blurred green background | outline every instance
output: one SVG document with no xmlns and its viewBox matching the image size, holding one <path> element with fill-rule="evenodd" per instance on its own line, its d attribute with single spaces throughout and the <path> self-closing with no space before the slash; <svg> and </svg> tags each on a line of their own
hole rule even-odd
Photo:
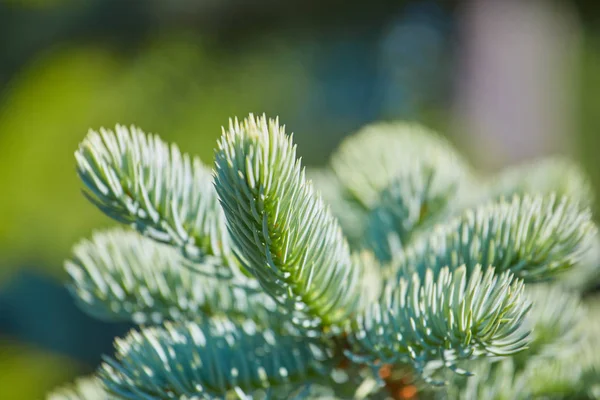
<svg viewBox="0 0 600 400">
<path fill-rule="evenodd" d="M 447 134 L 479 168 L 492 170 L 523 159 L 557 152 L 579 158 L 596 187 L 600 187 L 600 134 L 600 11 L 593 1 L 387 1 L 353 2 L 337 0 L 174 0 L 170 1 L 68 0 L 0 0 L 0 278 L 0 399 L 38 399 L 54 386 L 93 370 L 103 352 L 111 352 L 113 338 L 129 327 L 91 320 L 76 309 L 63 285 L 65 276 L 62 265 L 75 241 L 111 223 L 83 198 L 75 172 L 73 153 L 88 129 L 132 123 L 179 144 L 184 151 L 200 155 L 206 163 L 211 163 L 216 140 L 229 117 L 260 113 L 278 117 L 295 136 L 305 163 L 320 166 L 343 137 L 373 120 L 416 119 Z"/>
</svg>

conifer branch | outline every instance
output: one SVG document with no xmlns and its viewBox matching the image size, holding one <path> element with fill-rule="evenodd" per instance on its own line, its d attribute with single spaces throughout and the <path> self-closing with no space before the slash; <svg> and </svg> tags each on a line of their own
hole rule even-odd
<svg viewBox="0 0 600 400">
<path fill-rule="evenodd" d="M 313 184 L 315 189 L 329 207 L 332 213 L 338 220 L 341 227 L 351 246 L 359 246 L 363 244 L 364 240 L 364 233 L 369 213 L 362 205 L 355 200 L 347 196 L 344 188 L 339 180 L 330 168 L 307 168 L 306 173 L 308 178 Z"/>
<path fill-rule="evenodd" d="M 388 262 L 399 255 L 402 251 L 420 231 L 425 231 L 443 218 L 448 216 L 452 210 L 457 197 L 458 182 L 448 181 L 442 172 L 422 165 L 417 165 L 404 171 L 400 171 L 387 187 L 381 192 L 378 204 L 369 215 L 365 233 L 367 244 L 373 249 L 380 260 Z"/>
<path fill-rule="evenodd" d="M 436 228 L 423 240 L 406 249 L 395 265 L 399 277 L 415 272 L 423 274 L 429 269 L 436 271 L 447 265 L 452 270 L 464 264 L 469 272 L 477 265 L 494 266 L 498 273 L 509 270 L 527 282 L 547 280 L 577 264 L 591 247 L 596 230 L 589 210 L 580 210 L 577 204 L 564 197 L 560 199 L 553 195 L 547 196 L 516 196 L 509 202 L 503 200 L 466 211 L 462 216 Z"/>
<path fill-rule="evenodd" d="M 47 400 L 109 400 L 108 393 L 105 391 L 101 381 L 95 376 L 89 376 L 91 377 L 77 378 L 73 384 L 62 387 L 56 389 L 47 396 Z"/>
<path fill-rule="evenodd" d="M 133 125 L 130 129 L 117 125 L 114 132 L 110 130 L 90 131 L 75 154 L 78 174 L 85 185 L 87 198 L 107 215 L 119 222 L 132 226 L 143 234 L 157 241 L 177 247 L 188 259 L 202 263 L 213 256 L 217 259 L 216 263 L 223 263 L 231 254 L 230 239 L 227 235 L 223 213 L 219 205 L 213 186 L 211 172 L 198 159 L 181 152 L 175 144 L 168 145 L 155 135 L 147 135 Z"/>
<path fill-rule="evenodd" d="M 216 315 L 226 315 L 236 318 L 249 318 L 259 321 L 266 321 L 275 310 L 275 305 L 269 297 L 248 286 L 234 286 L 229 282 L 213 278 L 213 265 L 206 266 L 208 277 L 185 267 L 189 261 L 173 248 L 155 243 L 133 231 L 115 230 L 97 233 L 89 240 L 84 240 L 75 247 L 73 256 L 65 265 L 71 279 L 69 287 L 81 308 L 91 315 L 106 320 L 127 320 L 139 324 L 160 323 L 166 320 L 197 320 Z"/>
<path fill-rule="evenodd" d="M 590 207 L 594 201 L 594 192 L 589 178 L 583 169 L 568 158 L 554 156 L 536 160 L 509 167 L 492 177 L 488 190 L 488 196 L 497 199 L 502 197 L 509 198 L 515 195 L 535 194 L 548 195 L 555 193 L 559 196 L 566 196 L 579 203 L 583 207 Z"/>
<path fill-rule="evenodd" d="M 597 231 L 596 234 L 592 241 L 591 249 L 585 253 L 581 261 L 575 265 L 572 269 L 562 276 L 560 276 L 560 284 L 569 289 L 583 294 L 584 293 L 590 291 L 594 291 L 594 288 L 600 286 L 600 236 Z"/>
<path fill-rule="evenodd" d="M 350 336 L 358 346 L 358 354 L 351 355 L 355 360 L 385 364 L 404 362 L 412 364 L 418 373 L 422 374 L 428 363 L 437 362 L 459 373 L 467 373 L 457 368 L 458 361 L 484 356 L 508 356 L 523 350 L 527 346 L 529 332 L 520 329 L 530 305 L 523 296 L 524 285 L 509 272 L 505 272 L 498 276 L 492 267 L 484 271 L 476 265 L 469 276 L 466 266 L 462 266 L 454 270 L 445 267 L 436 274 L 431 270 L 427 270 L 422 280 L 417 273 L 409 280 L 401 278 L 397 285 L 387 286 L 381 301 L 372 305 L 351 324 Z"/>
<path fill-rule="evenodd" d="M 165 324 L 164 328 L 153 327 L 131 332 L 127 337 L 116 341 L 117 354 L 102 365 L 99 374 L 108 391 L 121 399 L 132 400 L 144 399 L 197 398 L 223 398 L 229 393 L 236 392 L 240 398 L 251 399 L 254 391 L 285 386 L 289 388 L 309 383 L 310 377 L 329 372 L 330 354 L 318 341 L 299 337 L 278 335 L 270 329 L 263 330 L 251 321 L 235 324 L 225 320 L 212 320 L 202 324 L 191 323 Z"/>
<path fill-rule="evenodd" d="M 436 399 L 493 400 L 545 398 L 570 399 L 600 398 L 600 304 L 583 298 L 584 280 L 595 281 L 600 260 L 600 243 L 589 208 L 594 200 L 589 180 L 578 166 L 565 159 L 549 159 L 508 169 L 489 180 L 474 178 L 473 172 L 448 141 L 415 123 L 372 124 L 343 142 L 327 168 L 312 172 L 307 180 L 293 141 L 277 121 L 251 115 L 243 121 L 232 120 L 218 143 L 214 172 L 177 148 L 134 127 L 89 132 L 76 153 L 77 167 L 88 198 L 108 216 L 135 229 L 101 232 L 78 244 L 65 266 L 70 276 L 69 288 L 83 310 L 99 319 L 132 321 L 142 326 L 116 341 L 116 355 L 106 358 L 96 376 L 52 393 L 49 400 L 218 399 L 306 398 L 405 399 L 411 396 Z"/>
<path fill-rule="evenodd" d="M 525 291 L 532 304 L 532 308 L 525 321 L 523 328 L 532 331 L 529 347 L 526 351 L 519 355 L 519 361 L 533 357 L 547 357 L 551 358 L 564 357 L 580 350 L 579 344 L 583 341 L 584 332 L 583 328 L 587 315 L 578 295 L 567 291 L 556 285 L 537 284 L 539 285 L 529 285 Z"/>
<path fill-rule="evenodd" d="M 533 305 L 523 327 L 532 330 L 530 347 L 515 358 L 506 358 L 499 360 L 481 359 L 468 367 L 474 374 L 467 379 L 458 376 L 441 394 L 440 399 L 476 400 L 481 399 L 499 400 L 510 399 L 524 400 L 528 399 L 547 398 L 568 400 L 573 399 L 599 399 L 600 365 L 600 356 L 597 351 L 600 334 L 600 325 L 597 312 L 593 307 L 584 307 L 574 294 L 563 291 L 558 286 L 536 285 L 527 289 L 528 295 L 533 301 Z"/>
<path fill-rule="evenodd" d="M 450 184 L 467 184 L 471 176 L 470 168 L 448 141 L 434 132 L 418 124 L 417 123 L 377 123 L 365 127 L 355 134 L 344 140 L 332 157 L 331 163 L 333 169 L 348 193 L 369 210 L 376 206 L 381 192 L 390 185 L 398 175 L 419 167 L 423 172 L 432 170 L 439 174 L 442 181 Z"/>
<path fill-rule="evenodd" d="M 472 375 L 467 377 L 462 376 L 456 377 L 452 384 L 445 387 L 445 390 L 437 391 L 433 397 L 437 400 L 446 400 L 450 399 L 459 400 L 479 400 L 483 399 L 490 400 L 523 400 L 531 398 L 528 393 L 527 386 L 521 375 L 517 373 L 517 369 L 511 357 L 500 360 L 496 360 L 492 362 L 486 359 L 475 362 L 471 367 Z"/>
<path fill-rule="evenodd" d="M 242 122 L 232 121 L 219 142 L 216 157 L 216 172 L 215 185 L 226 216 L 230 233 L 243 264 L 258 280 L 266 292 L 291 311 L 301 313 L 302 324 L 308 329 L 323 323 L 327 325 L 340 323 L 357 310 L 361 302 L 360 288 L 363 271 L 360 264 L 353 262 L 348 245 L 337 222 L 306 178 L 296 153 L 296 147 L 276 120 L 267 121 L 266 117 L 256 118 L 252 115 Z"/>
</svg>

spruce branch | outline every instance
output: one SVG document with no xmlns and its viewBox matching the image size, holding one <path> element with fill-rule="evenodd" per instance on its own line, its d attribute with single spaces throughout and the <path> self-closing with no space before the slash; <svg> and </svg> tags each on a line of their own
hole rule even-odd
<svg viewBox="0 0 600 400">
<path fill-rule="evenodd" d="M 532 331 L 529 348 L 518 356 L 518 360 L 524 362 L 533 356 L 555 358 L 559 357 L 563 358 L 580 350 L 580 345 L 584 336 L 584 328 L 587 315 L 578 295 L 565 290 L 559 286 L 555 285 L 538 284 L 527 286 L 526 293 L 533 305 L 523 325 L 523 329 Z"/>
<path fill-rule="evenodd" d="M 555 192 L 558 196 L 566 196 L 578 202 L 584 207 L 592 207 L 594 200 L 594 192 L 589 178 L 583 169 L 578 164 L 567 158 L 555 156 L 544 158 L 514 166 L 509 167 L 492 177 L 488 185 L 488 197 L 497 198 L 505 197 L 509 198 L 516 194 L 521 195 L 528 194 L 532 195 L 539 194 L 548 195 Z"/>
<path fill-rule="evenodd" d="M 483 399 L 488 400 L 525 400 L 529 394 L 526 383 L 518 373 L 512 358 L 504 358 L 506 359 L 491 361 L 484 359 L 476 362 L 471 366 L 472 376 L 467 377 L 461 376 L 455 378 L 451 385 L 447 386 L 444 391 L 439 391 L 435 392 L 433 397 L 437 400 L 479 400 Z"/>
<path fill-rule="evenodd" d="M 131 332 L 127 337 L 116 341 L 116 358 L 107 359 L 98 372 L 108 391 L 120 399 L 136 400 L 140 399 L 223 398 L 229 393 L 236 392 L 240 398 L 249 399 L 257 389 L 273 389 L 284 386 L 290 389 L 310 382 L 311 377 L 328 372 L 330 359 L 327 350 L 318 341 L 300 337 L 279 335 L 270 329 L 262 329 L 250 320 L 238 325 L 227 320 L 211 320 L 201 324 L 188 322 L 176 324 L 167 323 L 163 328 L 153 327 Z"/>
<path fill-rule="evenodd" d="M 428 166 L 424 166 L 419 164 L 398 173 L 392 180 L 388 187 L 381 192 L 379 202 L 369 215 L 365 234 L 367 243 L 375 252 L 379 259 L 385 262 L 390 262 L 393 258 L 398 256 L 419 232 L 430 228 L 444 217 L 448 216 L 455 206 L 453 203 L 457 198 L 458 183 L 446 178 L 447 171 L 435 170 Z"/>
<path fill-rule="evenodd" d="M 73 384 L 58 388 L 53 391 L 47 396 L 47 400 L 109 400 L 108 394 L 105 390 L 100 379 L 94 376 L 89 376 L 91 377 L 77 378 Z"/>
<path fill-rule="evenodd" d="M 560 282 L 561 284 L 570 290 L 578 291 L 580 293 L 584 293 L 590 291 L 594 291 L 594 288 L 599 286 L 600 282 L 600 236 L 597 231 L 590 250 L 586 252 L 582 260 L 573 268 L 561 277 Z"/>
<path fill-rule="evenodd" d="M 345 195 L 345 190 L 341 183 L 334 173 L 330 168 L 307 168 L 306 173 L 308 179 L 312 182 L 315 189 L 330 208 L 332 213 L 337 219 L 342 229 L 350 244 L 358 247 L 362 245 L 364 241 L 364 232 L 369 212 L 359 203 L 355 200 Z"/>
<path fill-rule="evenodd" d="M 523 373 L 521 378 L 526 382 L 529 398 L 543 398 L 574 399 L 572 398 L 582 399 L 586 397 L 578 396 L 579 388 L 583 371 L 581 366 L 576 363 L 565 363 L 565 360 L 549 359 L 551 360 L 534 359 Z"/>
<path fill-rule="evenodd" d="M 591 247 L 596 230 L 589 210 L 580 210 L 578 205 L 565 197 L 559 198 L 553 195 L 545 196 L 540 195 L 532 196 L 514 196 L 511 201 L 502 200 L 467 211 L 461 216 L 443 225 L 438 225 L 428 237 L 414 244 L 403 253 L 395 265 L 398 275 L 402 276 L 415 272 L 422 274 L 429 269 L 436 271 L 447 265 L 451 270 L 465 264 L 469 272 L 477 265 L 494 266 L 498 273 L 509 270 L 517 276 L 528 282 L 547 280 L 577 264 Z"/>
<path fill-rule="evenodd" d="M 397 175 L 418 167 L 425 171 L 432 170 L 440 174 L 440 179 L 450 184 L 466 184 L 470 178 L 470 168 L 448 141 L 434 132 L 418 124 L 397 122 L 395 123 L 377 123 L 365 127 L 355 134 L 344 140 L 331 159 L 332 167 L 339 179 L 350 195 L 363 205 L 366 209 L 372 209 L 379 201 L 380 192 L 387 188 Z"/>
<path fill-rule="evenodd" d="M 351 257 L 348 245 L 336 220 L 306 178 L 300 162 L 296 157 L 296 147 L 277 121 L 251 116 L 241 122 L 232 121 L 219 142 L 216 157 L 216 172 L 215 185 L 226 216 L 230 233 L 243 264 L 258 280 L 266 292 L 291 311 L 301 313 L 302 323 L 307 329 L 321 324 L 332 325 L 340 323 L 357 310 L 362 300 L 360 291 L 363 267 Z"/>
<path fill-rule="evenodd" d="M 585 304 L 586 312 L 586 323 L 584 326 L 584 338 L 580 353 L 576 357 L 576 361 L 580 363 L 583 369 L 579 387 L 578 388 L 580 392 L 584 392 L 588 399 L 600 399 L 600 352 L 597 350 L 600 349 L 600 297 L 596 296 L 587 300 Z"/>
<path fill-rule="evenodd" d="M 119 222 L 132 226 L 143 234 L 159 242 L 166 243 L 179 248 L 187 258 L 201 263 L 212 257 L 217 257 L 217 263 L 221 263 L 231 254 L 230 241 L 226 231 L 225 222 L 212 182 L 211 172 L 199 160 L 181 152 L 175 144 L 168 145 L 155 135 L 146 135 L 139 128 L 116 125 L 115 131 L 101 129 L 99 133 L 91 129 L 75 154 L 78 173 L 86 188 L 86 196 L 105 214 Z"/>
<path fill-rule="evenodd" d="M 348 334 L 359 350 L 349 354 L 354 360 L 382 364 L 410 363 L 420 375 L 432 361 L 459 373 L 468 373 L 457 368 L 458 361 L 484 356 L 505 356 L 514 354 L 526 348 L 529 332 L 520 329 L 530 304 L 523 296 L 524 284 L 507 271 L 498 276 L 491 267 L 484 271 L 476 265 L 469 276 L 466 266 L 462 266 L 452 271 L 446 267 L 437 274 L 428 269 L 423 280 L 415 273 L 410 280 L 403 278 L 395 285 L 388 285 L 380 302 L 374 304 L 352 322 Z"/>
<path fill-rule="evenodd" d="M 524 370 L 516 375 L 516 379 L 521 389 L 518 399 L 544 399 L 548 398 L 566 400 L 576 399 L 587 400 L 600 399 L 600 357 L 594 348 L 586 348 L 565 358 L 557 357 L 532 357 L 526 365 Z"/>
<path fill-rule="evenodd" d="M 66 262 L 66 269 L 70 276 L 69 288 L 81 308 L 92 316 L 106 320 L 130 320 L 138 324 L 159 323 L 164 320 L 201 319 L 215 315 L 227 315 L 238 318 L 249 318 L 259 321 L 266 321 L 275 310 L 275 303 L 267 296 L 248 286 L 234 286 L 229 282 L 205 276 L 184 266 L 190 262 L 172 247 L 156 243 L 134 231 L 126 231 L 119 228 L 94 234 L 91 240 L 84 240 L 75 246 L 71 259 Z M 212 266 L 207 265 L 207 273 L 213 276 Z"/>
<path fill-rule="evenodd" d="M 526 365 L 524 370 L 519 370 L 510 358 L 499 361 L 478 363 L 473 369 L 474 375 L 466 379 L 458 380 L 448 387 L 447 391 L 437 393 L 436 398 L 440 400 L 454 399 L 459 400 L 521 400 L 542 399 L 565 400 L 592 400 L 600 398 L 599 392 L 593 390 L 598 388 L 598 375 L 593 383 L 587 380 L 590 375 L 588 370 L 575 360 L 555 359 L 546 359 L 533 357 Z"/>
<path fill-rule="evenodd" d="M 597 351 L 600 334 L 600 326 L 597 310 L 592 306 L 583 307 L 578 297 L 555 286 L 536 285 L 526 288 L 529 298 L 533 300 L 533 305 L 523 327 L 532 330 L 530 347 L 515 357 L 491 361 L 483 359 L 468 367 L 475 374 L 467 379 L 463 377 L 457 377 L 439 399 L 473 400 L 480 399 L 501 400 L 514 399 L 521 400 L 547 398 L 567 400 L 574 399 L 600 399 L 600 356 Z"/>
</svg>

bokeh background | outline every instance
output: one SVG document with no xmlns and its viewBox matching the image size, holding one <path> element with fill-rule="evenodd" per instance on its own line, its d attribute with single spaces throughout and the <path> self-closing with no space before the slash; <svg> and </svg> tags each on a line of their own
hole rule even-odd
<svg viewBox="0 0 600 400">
<path fill-rule="evenodd" d="M 211 162 L 220 127 L 232 116 L 244 116 L 251 112 L 278 116 L 294 134 L 305 163 L 320 166 L 343 137 L 374 120 L 415 119 L 448 135 L 475 165 L 490 172 L 512 163 L 547 154 L 564 154 L 580 160 L 596 188 L 600 186 L 600 12 L 597 1 L 504 0 L 422 1 L 381 0 L 361 1 L 335 0 L 84 0 L 0 0 L 0 341 L 0 399 L 40 399 L 51 388 L 95 369 L 103 352 L 111 352 L 113 337 L 126 331 L 129 326 L 100 323 L 78 312 L 64 286 L 63 262 L 75 241 L 111 223 L 83 198 L 75 172 L 73 153 L 88 129 L 134 123 Z"/>
</svg>

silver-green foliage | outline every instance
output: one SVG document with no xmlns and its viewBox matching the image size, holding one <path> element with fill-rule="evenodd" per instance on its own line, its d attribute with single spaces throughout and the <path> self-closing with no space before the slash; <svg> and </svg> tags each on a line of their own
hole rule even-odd
<svg viewBox="0 0 600 400">
<path fill-rule="evenodd" d="M 585 253 L 581 261 L 573 268 L 560 277 L 560 283 L 571 290 L 581 292 L 581 293 L 592 290 L 600 281 L 600 235 L 597 231 L 590 250 Z"/>
<path fill-rule="evenodd" d="M 558 286 L 536 285 L 525 290 L 532 301 L 532 308 L 523 327 L 532 330 L 531 341 L 528 348 L 515 357 L 496 360 L 482 359 L 467 367 L 475 374 L 467 379 L 456 377 L 446 389 L 438 392 L 436 398 L 443 399 L 473 400 L 480 399 L 500 400 L 557 399 L 565 400 L 576 399 L 600 399 L 600 354 L 598 350 L 600 328 L 599 307 L 590 306 L 579 299 L 576 293 L 565 291 Z"/>
<path fill-rule="evenodd" d="M 342 229 L 350 244 L 354 245 L 361 244 L 364 240 L 364 232 L 366 227 L 368 215 L 370 211 L 361 204 L 355 200 L 346 196 L 342 184 L 333 171 L 328 167 L 323 168 L 307 168 L 306 174 L 308 179 L 312 181 L 316 191 L 321 195 L 323 199 L 330 207 L 332 213 L 337 218 Z"/>
<path fill-rule="evenodd" d="M 452 268 L 465 264 L 469 271 L 477 265 L 494 266 L 497 272 L 510 270 L 518 277 L 530 282 L 548 279 L 580 262 L 583 255 L 590 249 L 596 228 L 592 221 L 589 209 L 581 211 L 577 204 L 565 197 L 535 195 L 531 196 L 516 196 L 510 201 L 502 200 L 488 204 L 472 210 L 468 210 L 461 216 L 438 226 L 426 237 L 405 251 L 397 261 L 396 268 L 400 276 L 416 272 L 423 274 L 429 269 L 438 270 L 446 265 Z"/>
<path fill-rule="evenodd" d="M 565 355 L 578 351 L 578 346 L 583 339 L 585 322 L 587 317 L 585 309 L 578 294 L 563 289 L 557 285 L 538 284 L 529 286 L 525 292 L 532 303 L 532 308 L 523 325 L 524 329 L 532 330 L 531 340 L 527 351 L 519 355 L 519 358 L 529 358 L 533 355 L 542 357 L 555 358 L 560 354 Z"/>
<path fill-rule="evenodd" d="M 136 323 L 159 323 L 165 320 L 198 319 L 218 315 L 227 315 L 240 318 L 251 318 L 257 321 L 265 321 L 274 310 L 274 302 L 267 296 L 249 287 L 235 286 L 228 282 L 213 277 L 213 266 L 206 265 L 208 277 L 184 265 L 190 262 L 173 248 L 155 243 L 134 231 L 116 230 L 97 233 L 89 240 L 84 240 L 75 247 L 72 258 L 65 265 L 71 279 L 69 287 L 81 307 L 90 314 L 98 318 L 110 320 L 130 320 Z"/>
<path fill-rule="evenodd" d="M 108 394 L 105 390 L 100 379 L 95 376 L 80 378 L 76 379 L 74 383 L 70 385 L 56 389 L 48 395 L 47 400 L 109 400 Z"/>
<path fill-rule="evenodd" d="M 436 274 L 428 269 L 423 280 L 415 273 L 410 280 L 401 278 L 398 283 L 387 287 L 381 301 L 373 305 L 353 322 L 349 333 L 368 360 L 383 363 L 409 362 L 419 371 L 423 371 L 428 363 L 442 361 L 442 366 L 455 368 L 457 361 L 474 358 L 484 355 L 505 356 L 521 351 L 526 347 L 529 332 L 519 329 L 530 306 L 523 296 L 524 284 L 519 280 L 515 280 L 510 272 L 505 272 L 498 276 L 492 267 L 484 271 L 477 265 L 468 276 L 467 267 L 463 266 L 451 271 L 446 267 Z"/>
<path fill-rule="evenodd" d="M 335 185 L 337 194 L 332 193 L 331 189 L 325 191 L 328 199 L 333 199 L 334 214 L 339 218 L 352 243 L 373 248 L 383 261 L 388 261 L 400 245 L 405 246 L 416 230 L 439 220 L 465 203 L 465 199 L 472 197 L 474 179 L 470 167 L 449 142 L 434 132 L 416 123 L 372 123 L 344 140 L 332 157 L 330 167 L 325 170 L 325 176 L 333 176 L 316 183 Z"/>
<path fill-rule="evenodd" d="M 216 172 L 215 185 L 228 222 L 229 231 L 244 265 L 258 279 L 265 291 L 286 307 L 302 313 L 302 324 L 311 327 L 321 323 L 338 324 L 358 309 L 361 299 L 362 266 L 351 257 L 349 246 L 336 220 L 306 178 L 291 137 L 287 135 L 277 121 L 251 117 L 241 122 L 233 120 L 219 142 L 216 157 Z"/>
<path fill-rule="evenodd" d="M 87 190 L 87 197 L 107 215 L 120 222 L 133 226 L 139 231 L 155 240 L 177 246 L 189 259 L 202 260 L 206 257 L 227 257 L 231 251 L 223 214 L 213 187 L 210 169 L 206 168 L 199 159 L 180 152 L 176 144 L 168 145 L 155 135 L 147 135 L 137 128 L 117 125 L 114 132 L 110 130 L 90 131 L 75 154 L 79 174 Z"/>
<path fill-rule="evenodd" d="M 444 390 L 437 393 L 437 399 L 460 400 L 521 400 L 542 399 L 565 400 L 593 400 L 600 399 L 600 377 L 598 363 L 592 365 L 585 363 L 585 355 L 579 351 L 577 357 L 559 358 L 543 358 L 533 357 L 520 367 L 510 358 L 500 361 L 489 362 L 484 360 L 472 368 L 474 375 L 466 379 L 456 380 Z"/>
<path fill-rule="evenodd" d="M 367 126 L 343 142 L 332 157 L 332 167 L 348 193 L 367 208 L 371 209 L 378 204 L 381 192 L 401 173 L 419 168 L 425 173 L 432 169 L 444 176 L 443 182 L 449 186 L 465 184 L 470 174 L 469 167 L 448 141 L 429 129 L 414 123 L 380 123 Z"/>
<path fill-rule="evenodd" d="M 458 183 L 448 179 L 437 170 L 431 167 L 418 164 L 406 171 L 400 171 L 384 190 L 380 192 L 378 205 L 371 211 L 367 220 L 365 235 L 368 246 L 374 250 L 379 259 L 388 262 L 402 253 L 404 247 L 408 246 L 412 240 L 420 231 L 424 231 L 451 214 L 455 206 L 453 202 L 457 197 Z"/>
<path fill-rule="evenodd" d="M 508 168 L 493 176 L 488 184 L 487 196 L 492 198 L 509 197 L 515 194 L 546 194 L 555 193 L 561 196 L 567 196 L 578 202 L 583 206 L 591 206 L 594 200 L 593 189 L 589 179 L 579 165 L 566 158 L 554 156 L 537 160 Z"/>
<path fill-rule="evenodd" d="M 511 359 L 509 358 L 501 362 L 499 361 L 490 362 L 486 360 L 481 360 L 474 365 L 469 366 L 474 375 L 465 379 L 465 377 L 456 377 L 454 381 L 446 389 L 435 392 L 433 397 L 437 400 L 478 400 L 482 399 L 491 400 L 523 400 L 530 394 L 525 392 L 526 386 L 520 376 L 516 376 L 516 367 Z"/>
<path fill-rule="evenodd" d="M 257 389 L 268 389 L 273 386 L 305 384 L 314 376 L 324 373 L 331 356 L 326 348 L 317 340 L 310 340 L 300 337 L 280 335 L 269 329 L 263 329 L 250 321 L 239 324 L 226 320 L 215 319 L 202 324 L 188 322 L 144 329 L 140 331 L 133 331 L 125 338 L 116 340 L 117 355 L 107 360 L 100 368 L 100 376 L 109 391 L 122 399 L 161 399 L 224 398 L 229 391 L 235 391 L 243 398 L 249 398 Z"/>
<path fill-rule="evenodd" d="M 83 310 L 101 319 L 133 321 L 141 326 L 116 343 L 116 355 L 106 358 L 94 381 L 54 393 L 52 399 L 106 398 L 117 399 L 344 398 L 389 399 L 400 379 L 413 378 L 422 398 L 493 399 L 534 398 L 561 391 L 559 398 L 594 398 L 600 376 L 600 329 L 592 321 L 598 314 L 581 305 L 581 286 L 562 272 L 592 277 L 598 257 L 588 249 L 597 238 L 588 205 L 592 202 L 587 179 L 580 170 L 558 161 L 506 172 L 498 178 L 476 180 L 471 169 L 449 142 L 420 125 L 403 123 L 373 124 L 343 142 L 327 167 L 306 177 L 291 137 L 277 121 L 250 115 L 247 119 L 231 121 L 218 143 L 214 170 L 138 128 L 90 131 L 76 153 L 78 171 L 90 200 L 111 218 L 137 229 L 101 232 L 78 244 L 66 265 L 70 290 Z M 383 378 L 376 372 L 383 364 L 393 372 Z M 431 382 L 449 385 L 432 390 Z M 579 291 L 567 292 L 563 287 L 576 287 Z"/>
</svg>

